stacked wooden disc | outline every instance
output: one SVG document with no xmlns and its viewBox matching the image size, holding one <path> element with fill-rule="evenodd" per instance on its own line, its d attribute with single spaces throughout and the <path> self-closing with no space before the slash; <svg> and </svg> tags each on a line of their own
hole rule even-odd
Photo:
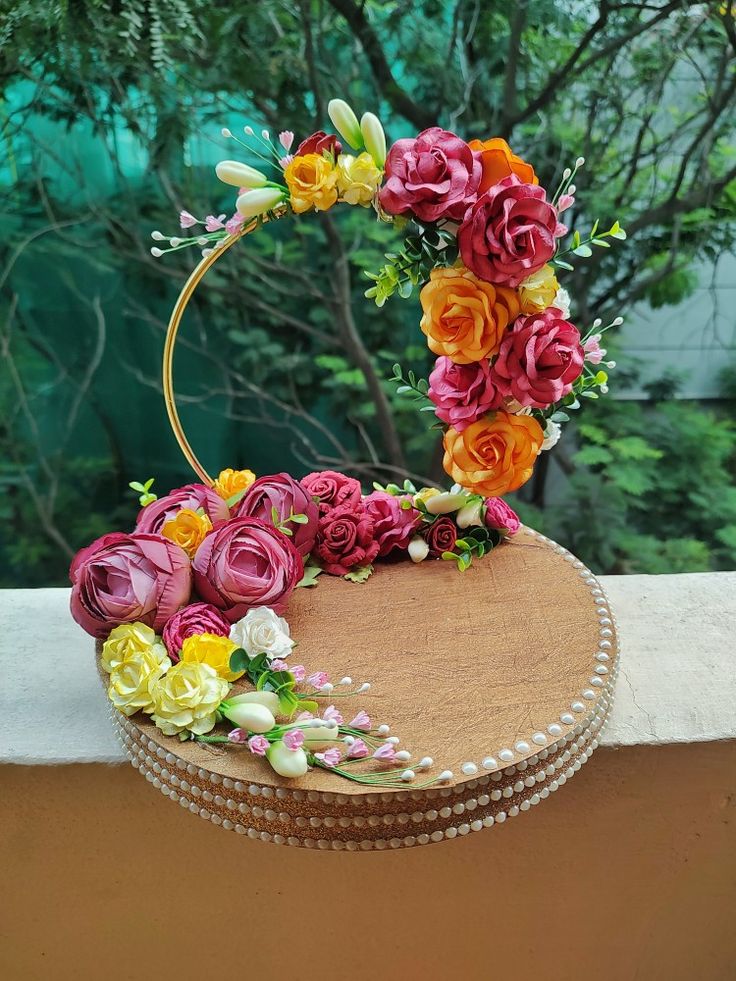
<svg viewBox="0 0 736 981">
<path fill-rule="evenodd" d="M 287 614 L 298 647 L 292 657 L 310 671 L 325 670 L 335 679 L 349 674 L 355 682 L 370 681 L 369 693 L 336 701 L 346 718 L 364 708 L 376 724 L 386 723 L 415 760 L 431 755 L 434 767 L 414 781 L 451 769 L 452 779 L 424 790 L 368 788 L 316 769 L 297 781 L 279 778 L 263 760 L 236 746 L 214 746 L 164 737 L 145 715 L 127 719 L 113 710 L 113 718 L 132 764 L 170 801 L 227 830 L 271 842 L 324 849 L 366 850 L 403 847 L 449 839 L 498 824 L 536 806 L 572 778 L 593 752 L 610 706 L 618 659 L 615 620 L 599 582 L 583 564 L 560 546 L 527 528 L 463 574 L 450 562 L 383 564 L 364 585 L 322 576 L 316 588 L 296 590 Z"/>
</svg>

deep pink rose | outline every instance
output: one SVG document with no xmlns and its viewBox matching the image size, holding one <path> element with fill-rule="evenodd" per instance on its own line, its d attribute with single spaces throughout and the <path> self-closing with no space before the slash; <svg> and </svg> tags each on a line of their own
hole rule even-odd
<svg viewBox="0 0 736 981">
<path fill-rule="evenodd" d="M 411 502 L 411 495 L 394 496 L 382 491 L 375 491 L 364 499 L 364 507 L 374 524 L 374 539 L 379 545 L 378 556 L 383 557 L 396 550 L 405 551 L 421 520 L 421 513 L 413 506 L 401 508 L 401 502 Z"/>
<path fill-rule="evenodd" d="M 501 498 L 487 498 L 484 503 L 486 508 L 485 523 L 489 527 L 504 531 L 509 535 L 513 535 L 517 533 L 521 526 L 520 519 L 514 510 Z"/>
<path fill-rule="evenodd" d="M 288 598 L 303 574 L 303 560 L 291 541 L 271 524 L 252 517 L 239 517 L 223 523 L 206 537 L 196 552 L 192 563 L 196 592 L 203 601 L 217 607 L 231 623 L 239 620 L 253 607 L 268 606 L 279 612 L 283 612 Z"/>
<path fill-rule="evenodd" d="M 215 491 L 203 484 L 193 483 L 176 489 L 141 509 L 136 520 L 136 532 L 159 533 L 165 522 L 174 517 L 179 510 L 185 508 L 195 511 L 201 508 L 210 518 L 212 523 L 229 518 L 229 510 L 226 503 Z"/>
<path fill-rule="evenodd" d="M 157 534 L 137 533 L 112 533 L 103 536 L 78 552 L 70 567 L 72 616 L 84 630 L 95 637 L 105 638 L 112 628 L 124 623 L 141 622 L 160 632 L 169 618 L 189 600 L 191 592 L 191 568 L 189 558 L 179 546 Z"/>
<path fill-rule="evenodd" d="M 344 575 L 354 568 L 370 564 L 378 556 L 379 544 L 374 539 L 374 529 L 372 519 L 362 504 L 343 504 L 330 510 L 320 518 L 315 546 L 314 554 L 326 572 L 333 575 Z"/>
<path fill-rule="evenodd" d="M 458 136 L 439 127 L 432 127 L 425 130 L 415 138 L 401 139 L 394 143 L 388 154 L 385 167 L 386 181 L 379 194 L 380 204 L 386 212 L 393 215 L 412 214 L 424 222 L 435 222 L 441 219 L 461 221 L 469 207 L 476 199 L 482 171 L 480 157 Z"/>
<path fill-rule="evenodd" d="M 183 642 L 187 637 L 206 633 L 221 636 L 229 636 L 230 623 L 218 609 L 209 604 L 200 602 L 191 604 L 174 613 L 167 622 L 163 631 L 163 639 L 170 657 L 174 662 L 178 661 Z"/>
<path fill-rule="evenodd" d="M 429 377 L 429 397 L 436 406 L 436 415 L 460 433 L 485 413 L 501 406 L 502 396 L 493 380 L 490 363 L 487 359 L 467 364 L 457 364 L 448 357 L 442 355 L 436 359 L 435 367 Z"/>
<path fill-rule="evenodd" d="M 314 133 L 301 142 L 295 152 L 295 156 L 315 153 L 321 155 L 326 152 L 332 154 L 335 158 L 339 155 L 342 149 L 342 145 L 334 134 L 328 134 L 320 130 Z"/>
<path fill-rule="evenodd" d="M 481 279 L 496 284 L 504 284 L 514 287 L 545 264 L 555 254 L 557 238 L 566 232 L 566 228 L 558 220 L 557 211 L 546 199 L 546 191 L 538 185 L 525 184 L 515 174 L 511 174 L 482 194 L 468 211 L 458 231 L 458 245 L 464 264 Z"/>
<path fill-rule="evenodd" d="M 458 529 L 453 520 L 447 514 L 437 518 L 432 524 L 426 525 L 423 531 L 423 536 L 428 544 L 431 556 L 440 557 L 443 553 L 454 549 L 458 536 Z"/>
<path fill-rule="evenodd" d="M 274 475 L 261 477 L 254 482 L 234 509 L 234 517 L 257 517 L 267 523 L 273 523 L 272 508 L 276 508 L 280 521 L 285 522 L 291 512 L 305 515 L 309 521 L 305 524 L 289 522 L 285 526 L 292 532 L 291 541 L 304 559 L 309 554 L 313 547 L 317 529 L 318 507 L 306 489 L 286 473 L 281 473 Z"/>
<path fill-rule="evenodd" d="M 549 307 L 541 313 L 518 318 L 504 336 L 498 356 L 492 368 L 494 380 L 504 395 L 515 399 L 523 406 L 545 408 L 567 395 L 583 370 L 584 352 L 577 327 L 563 319 L 560 309 Z"/>
<path fill-rule="evenodd" d="M 321 515 L 325 514 L 333 508 L 345 504 L 356 505 L 360 503 L 362 493 L 360 483 L 355 479 L 338 472 L 329 470 L 312 473 L 304 477 L 300 482 L 310 496 L 319 499 L 319 511 Z"/>
</svg>

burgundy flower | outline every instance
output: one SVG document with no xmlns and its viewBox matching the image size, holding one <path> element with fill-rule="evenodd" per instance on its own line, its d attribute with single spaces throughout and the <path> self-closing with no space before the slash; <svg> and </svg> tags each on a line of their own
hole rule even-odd
<svg viewBox="0 0 736 981">
<path fill-rule="evenodd" d="M 141 509 L 136 519 L 136 532 L 159 533 L 166 522 L 175 516 L 178 511 L 185 508 L 195 511 L 201 508 L 210 518 L 212 523 L 229 518 L 229 510 L 226 503 L 215 491 L 203 484 L 193 483 L 176 489 Z"/>
<path fill-rule="evenodd" d="M 305 524 L 290 522 L 285 526 L 292 532 L 291 541 L 304 559 L 309 554 L 313 547 L 317 529 L 318 507 L 306 489 L 286 473 L 280 473 L 275 475 L 261 477 L 252 484 L 234 510 L 234 517 L 256 517 L 267 523 L 273 523 L 272 509 L 276 508 L 279 521 L 285 522 L 291 513 L 305 515 L 309 521 Z"/>
<path fill-rule="evenodd" d="M 539 185 L 525 184 L 515 174 L 511 174 L 482 194 L 468 211 L 458 231 L 458 246 L 465 265 L 480 278 L 489 282 L 515 287 L 531 274 L 542 267 L 556 252 L 556 239 L 567 231 L 565 226 L 559 223 L 556 210 L 546 199 L 546 192 Z"/>
<path fill-rule="evenodd" d="M 494 381 L 504 395 L 515 399 L 523 406 L 545 408 L 567 395 L 582 371 L 585 354 L 577 328 L 563 318 L 560 309 L 549 307 L 541 313 L 518 318 L 502 340 L 500 350 L 492 370 Z"/>
<path fill-rule="evenodd" d="M 191 567 L 186 553 L 177 545 L 159 535 L 143 533 L 112 533 L 103 536 L 78 552 L 71 565 L 71 613 L 76 622 L 88 633 L 99 638 L 106 637 L 112 628 L 124 623 L 142 622 L 159 632 L 171 616 L 189 600 L 191 591 Z"/>
<path fill-rule="evenodd" d="M 333 575 L 344 575 L 354 568 L 369 564 L 378 556 L 379 544 L 374 539 L 374 527 L 371 517 L 362 505 L 343 504 L 331 509 L 320 518 L 315 546 L 314 554 L 326 572 Z"/>
<path fill-rule="evenodd" d="M 328 134 L 320 130 L 314 133 L 301 142 L 295 152 L 294 156 L 305 155 L 315 153 L 321 155 L 326 152 L 332 155 L 336 158 L 340 153 L 342 149 L 342 145 L 334 134 Z"/>
<path fill-rule="evenodd" d="M 304 477 L 300 482 L 307 492 L 313 498 L 319 498 L 319 509 L 320 515 L 326 514 L 330 509 L 345 504 L 355 505 L 360 503 L 362 494 L 360 484 L 357 480 L 335 471 L 328 470 L 312 473 Z"/>
<path fill-rule="evenodd" d="M 440 557 L 443 553 L 454 549 L 458 536 L 458 530 L 453 520 L 447 514 L 437 518 L 432 524 L 425 526 L 423 535 L 429 547 L 431 556 Z"/>
<path fill-rule="evenodd" d="M 470 149 L 464 141 L 454 134 L 439 127 L 430 127 L 414 138 L 398 140 L 390 149 L 385 165 L 386 181 L 379 194 L 381 205 L 386 212 L 393 215 L 412 214 L 424 222 L 435 222 L 441 219 L 461 221 L 477 195 L 482 170 L 479 155 Z"/>
<path fill-rule="evenodd" d="M 396 550 L 405 551 L 421 520 L 421 514 L 414 506 L 401 508 L 401 502 L 411 502 L 410 495 L 394 496 L 382 491 L 375 491 L 364 499 L 364 507 L 374 524 L 374 539 L 379 545 L 378 556 L 383 557 Z"/>
<path fill-rule="evenodd" d="M 193 563 L 195 589 L 202 600 L 217 607 L 231 623 L 239 620 L 253 607 L 270 606 L 277 612 L 282 612 L 291 593 L 303 574 L 303 560 L 291 541 L 271 524 L 252 517 L 239 517 L 223 523 L 205 538 L 194 556 Z"/>
<path fill-rule="evenodd" d="M 173 662 L 178 661 L 183 642 L 187 637 L 205 633 L 228 637 L 230 629 L 230 623 L 218 609 L 208 603 L 194 603 L 184 607 L 170 617 L 163 630 L 163 641 Z"/>
<path fill-rule="evenodd" d="M 488 527 L 494 528 L 506 532 L 509 536 L 517 533 L 521 526 L 521 522 L 515 511 L 507 504 L 503 498 L 489 498 L 484 501 L 486 507 L 485 522 Z"/>
<path fill-rule="evenodd" d="M 454 363 L 449 357 L 441 356 L 436 359 L 435 367 L 429 377 L 429 397 L 436 406 L 436 415 L 460 433 L 489 410 L 499 408 L 502 403 L 502 394 L 498 389 L 494 381 L 489 360 L 484 358 L 480 361 L 467 364 Z"/>
</svg>

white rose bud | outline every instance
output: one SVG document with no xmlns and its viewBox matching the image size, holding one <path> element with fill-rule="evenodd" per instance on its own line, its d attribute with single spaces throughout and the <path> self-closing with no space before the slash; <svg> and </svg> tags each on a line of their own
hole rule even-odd
<svg viewBox="0 0 736 981">
<path fill-rule="evenodd" d="M 429 547 L 426 541 L 422 538 L 417 536 L 410 541 L 408 548 L 408 552 L 409 556 L 414 563 L 420 563 L 426 558 L 429 552 Z"/>
<path fill-rule="evenodd" d="M 462 507 L 467 503 L 467 494 L 463 493 L 451 493 L 445 492 L 432 496 L 426 500 L 425 505 L 427 512 L 434 515 L 447 514 L 456 511 Z"/>
<path fill-rule="evenodd" d="M 361 117 L 360 128 L 365 147 L 378 168 L 383 168 L 386 160 L 386 139 L 384 130 L 380 121 L 373 113 L 367 112 Z"/>
<path fill-rule="evenodd" d="M 247 612 L 246 616 L 232 626 L 229 635 L 231 640 L 245 650 L 250 658 L 264 653 L 271 659 L 286 659 L 291 652 L 295 642 L 291 639 L 289 626 L 286 620 L 278 616 L 270 607 L 257 607 Z"/>
<path fill-rule="evenodd" d="M 307 756 L 303 749 L 290 750 L 281 740 L 271 744 L 265 755 L 274 771 L 283 777 L 296 778 L 305 775 L 308 769 L 308 763 Z"/>
<path fill-rule="evenodd" d="M 228 697 L 227 701 L 229 705 L 259 705 L 263 706 L 276 716 L 280 708 L 278 695 L 272 691 L 251 691 Z"/>
<path fill-rule="evenodd" d="M 283 202 L 285 195 L 283 189 L 270 187 L 261 187 L 249 191 L 238 197 L 236 204 L 237 211 L 246 218 L 258 216 L 276 208 Z"/>
<path fill-rule="evenodd" d="M 542 451 L 546 451 L 554 447 L 560 439 L 561 431 L 561 427 L 558 423 L 548 420 L 544 432 L 544 439 L 541 448 Z"/>
<path fill-rule="evenodd" d="M 215 168 L 217 177 L 224 183 L 237 187 L 260 188 L 267 184 L 268 178 L 262 173 L 246 164 L 230 160 L 226 160 L 218 163 Z"/>
<path fill-rule="evenodd" d="M 306 728 L 302 728 L 304 735 L 304 746 L 308 748 L 312 752 L 325 750 L 335 745 L 336 741 L 339 737 L 337 728 L 322 725 Z"/>
<path fill-rule="evenodd" d="M 273 714 L 266 706 L 252 703 L 238 703 L 232 704 L 228 701 L 221 704 L 221 711 L 224 716 L 238 727 L 257 734 L 262 734 L 272 729 L 275 725 L 275 718 Z"/>
<path fill-rule="evenodd" d="M 363 149 L 363 138 L 360 125 L 356 116 L 352 109 L 343 99 L 333 99 L 327 105 L 328 114 L 333 124 L 342 138 L 354 149 Z"/>
<path fill-rule="evenodd" d="M 570 296 L 567 290 L 563 288 L 559 288 L 556 294 L 552 305 L 561 311 L 563 319 L 569 319 L 570 315 L 570 307 L 571 301 Z"/>
<path fill-rule="evenodd" d="M 465 505 L 459 510 L 456 516 L 456 522 L 459 528 L 464 529 L 473 526 L 478 526 L 483 524 L 481 513 L 483 502 L 479 500 Z"/>
</svg>

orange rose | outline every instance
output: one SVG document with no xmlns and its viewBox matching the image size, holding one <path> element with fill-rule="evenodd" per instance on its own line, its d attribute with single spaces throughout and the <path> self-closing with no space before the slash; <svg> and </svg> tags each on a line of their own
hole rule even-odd
<svg viewBox="0 0 736 981">
<path fill-rule="evenodd" d="M 445 453 L 443 463 L 444 469 L 453 480 L 468 490 L 486 497 L 499 497 L 522 486 L 531 476 L 536 458 L 540 452 L 544 437 L 542 429 L 536 419 L 528 415 L 512 415 L 501 410 L 483 417 L 459 433 L 452 427 L 447 430 L 444 439 Z"/>
<path fill-rule="evenodd" d="M 213 489 L 220 497 L 226 501 L 236 494 L 249 488 L 254 482 L 256 477 L 253 471 L 247 469 L 238 471 L 228 468 L 221 471 L 218 476 L 213 485 Z"/>
<path fill-rule="evenodd" d="M 297 213 L 303 213 L 313 208 L 318 211 L 326 211 L 336 203 L 338 195 L 337 184 L 338 173 L 331 159 L 316 153 L 294 156 L 284 171 L 284 179 L 289 189 L 292 208 Z"/>
<path fill-rule="evenodd" d="M 521 311 L 516 290 L 503 286 L 495 286 L 479 279 L 463 265 L 447 268 L 434 268 L 430 274 L 430 280 L 421 290 L 420 299 L 424 313 L 420 325 L 427 338 L 428 347 L 436 354 L 448 356 L 454 363 L 467 364 L 498 354 L 502 337 L 507 327 Z"/>
<path fill-rule="evenodd" d="M 212 523 L 207 514 L 200 514 L 193 510 L 187 508 L 183 508 L 177 512 L 173 518 L 165 522 L 161 529 L 161 535 L 178 545 L 192 558 L 197 549 L 212 528 Z"/>
<path fill-rule="evenodd" d="M 538 184 L 539 182 L 532 166 L 513 153 L 507 142 L 501 138 L 492 138 L 484 141 L 473 140 L 468 143 L 471 149 L 481 154 L 482 174 L 479 190 L 482 193 L 512 173 L 516 174 L 525 184 Z"/>
</svg>

